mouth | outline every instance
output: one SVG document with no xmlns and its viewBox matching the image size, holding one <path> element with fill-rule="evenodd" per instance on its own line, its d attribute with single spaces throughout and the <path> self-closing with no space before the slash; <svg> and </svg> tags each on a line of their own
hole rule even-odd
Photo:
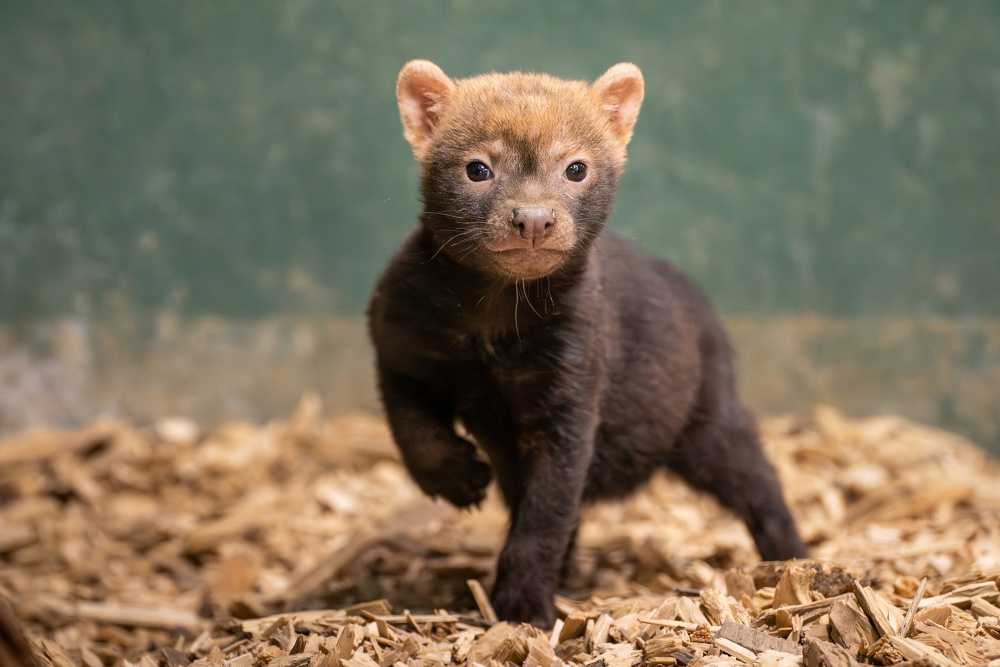
<svg viewBox="0 0 1000 667">
<path fill-rule="evenodd" d="M 520 278 L 538 278 L 547 275 L 560 265 L 564 256 L 564 251 L 556 249 L 538 248 L 526 248 L 522 246 L 514 248 L 506 248 L 494 250 L 494 259 L 498 265 L 513 276 Z"/>
</svg>

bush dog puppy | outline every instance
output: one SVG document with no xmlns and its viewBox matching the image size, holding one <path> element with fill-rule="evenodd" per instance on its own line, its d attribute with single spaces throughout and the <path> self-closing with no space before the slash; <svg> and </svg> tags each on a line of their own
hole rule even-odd
<svg viewBox="0 0 1000 667">
<path fill-rule="evenodd" d="M 761 451 L 754 420 L 735 393 L 730 345 L 708 302 L 692 282 L 667 263 L 642 255 L 605 228 L 643 96 L 642 74 L 634 64 L 618 63 L 591 85 L 538 74 L 492 74 L 454 81 L 432 62 L 418 60 L 407 63 L 399 75 L 397 92 L 403 128 L 421 170 L 423 210 L 420 221 L 379 281 L 367 309 L 380 389 L 392 432 L 407 469 L 424 492 L 463 507 L 479 503 L 494 473 L 510 513 L 509 535 L 499 558 L 492 601 L 499 618 L 550 626 L 554 621 L 553 595 L 579 523 L 581 503 L 597 498 L 623 496 L 664 466 L 696 488 L 708 491 L 745 521 L 764 560 L 784 559 L 806 555 L 773 469 Z"/>
</svg>

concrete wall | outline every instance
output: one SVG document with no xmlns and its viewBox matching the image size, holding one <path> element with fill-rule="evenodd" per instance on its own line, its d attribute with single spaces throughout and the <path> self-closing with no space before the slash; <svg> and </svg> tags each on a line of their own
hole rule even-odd
<svg viewBox="0 0 1000 667">
<path fill-rule="evenodd" d="M 995 2 L 760 0 L 751 3 L 708 0 L 544 3 L 271 1 L 259 0 L 92 2 L 5 0 L 0 12 L 0 430 L 38 421 L 74 422 L 103 410 L 145 419 L 173 410 L 211 421 L 234 415 L 261 419 L 281 414 L 310 386 L 325 393 L 329 409 L 374 408 L 365 345 L 358 318 L 375 276 L 410 227 L 418 209 L 415 168 L 400 131 L 394 97 L 395 75 L 408 58 L 430 58 L 454 76 L 519 69 L 592 80 L 617 61 L 635 61 L 646 75 L 647 93 L 612 225 L 654 254 L 668 258 L 695 277 L 727 316 L 742 354 L 741 370 L 749 401 L 763 412 L 806 409 L 821 400 L 858 414 L 893 410 L 969 434 L 1000 448 L 1000 5 Z"/>
</svg>

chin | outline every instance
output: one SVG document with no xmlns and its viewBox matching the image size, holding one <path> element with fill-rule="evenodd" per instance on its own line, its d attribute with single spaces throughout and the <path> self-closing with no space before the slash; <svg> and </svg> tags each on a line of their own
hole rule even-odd
<svg viewBox="0 0 1000 667">
<path fill-rule="evenodd" d="M 542 278 L 551 274 L 562 264 L 565 252 L 557 250 L 526 250 L 516 249 L 495 252 L 494 259 L 499 271 L 517 280 L 532 280 Z"/>
</svg>

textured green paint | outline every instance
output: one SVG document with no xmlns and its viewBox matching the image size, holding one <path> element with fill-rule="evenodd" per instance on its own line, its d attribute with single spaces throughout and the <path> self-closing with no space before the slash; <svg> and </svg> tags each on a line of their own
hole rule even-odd
<svg viewBox="0 0 1000 667">
<path fill-rule="evenodd" d="M 591 80 L 620 59 L 637 62 L 647 77 L 647 93 L 614 226 L 693 273 L 726 311 L 781 313 L 805 310 L 841 315 L 926 313 L 1000 315 L 1000 4 L 993 2 L 641 2 L 637 3 L 232 1 L 50 2 L 7 0 L 0 9 L 0 210 L 3 320 L 119 305 L 233 315 L 259 315 L 311 306 L 358 312 L 385 257 L 411 225 L 417 208 L 414 168 L 399 129 L 393 94 L 395 74 L 407 59 L 427 56 L 458 77 L 491 70 L 526 69 Z"/>
<path fill-rule="evenodd" d="M 491 70 L 533 70 L 592 80 L 617 61 L 634 61 L 646 75 L 647 92 L 612 226 L 692 274 L 724 312 L 760 318 L 811 313 L 838 320 L 881 318 L 1000 318 L 1000 3 L 991 1 L 649 0 L 634 2 L 413 2 L 305 0 L 140 0 L 128 1 L 3 0 L 0 13 L 0 321 L 11 332 L 42 321 L 123 322 L 131 345 L 148 350 L 163 316 L 265 319 L 306 314 L 358 315 L 378 272 L 416 219 L 416 171 L 400 131 L 394 96 L 395 75 L 408 58 L 430 58 L 457 78 Z M 855 352 L 879 349 L 871 340 L 857 347 L 841 335 L 831 355 L 865 373 Z M 970 373 L 993 373 L 1000 354 L 962 355 L 960 365 Z M 946 353 L 915 339 L 912 351 L 920 359 Z M 964 401 L 958 388 L 942 388 L 941 405 Z M 934 420 L 952 425 L 945 406 Z M 998 404 L 986 422 L 1000 421 Z"/>
</svg>

